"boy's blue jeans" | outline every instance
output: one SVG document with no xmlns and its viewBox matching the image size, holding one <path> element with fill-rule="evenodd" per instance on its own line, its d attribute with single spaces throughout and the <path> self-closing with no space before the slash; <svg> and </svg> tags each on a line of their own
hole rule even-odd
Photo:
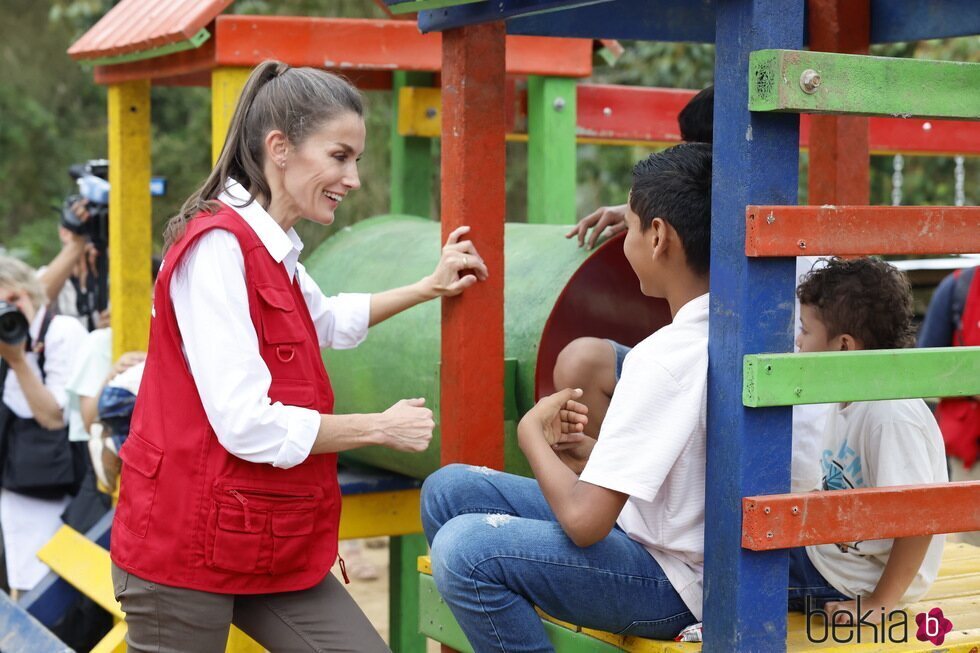
<svg viewBox="0 0 980 653">
<path fill-rule="evenodd" d="M 422 522 L 431 550 L 433 578 L 476 653 L 553 651 L 533 604 L 555 618 L 591 628 L 644 637 L 670 639 L 696 620 L 649 552 L 618 528 L 597 544 L 581 549 L 566 536 L 534 480 L 477 467 L 450 465 L 429 476 L 422 488 Z"/>
</svg>

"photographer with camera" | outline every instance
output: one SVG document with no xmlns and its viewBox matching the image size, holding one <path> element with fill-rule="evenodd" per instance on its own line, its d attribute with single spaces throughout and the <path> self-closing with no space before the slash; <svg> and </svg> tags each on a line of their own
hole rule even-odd
<svg viewBox="0 0 980 653">
<path fill-rule="evenodd" d="M 68 196 L 60 208 L 59 236 L 63 248 L 52 262 L 38 272 L 48 298 L 53 304 L 57 313 L 78 318 L 89 331 L 108 326 L 108 261 L 107 256 L 108 234 L 108 162 L 103 158 L 69 166 L 69 175 L 77 183 L 79 192 Z"/>
<path fill-rule="evenodd" d="M 0 256 L 0 393 L 0 524 L 3 534 L 8 578 L 13 596 L 33 588 L 49 570 L 36 557 L 36 553 L 61 525 L 61 515 L 81 480 L 85 454 L 70 445 L 64 419 L 65 383 L 86 331 L 76 319 L 50 314 L 45 307 L 47 300 L 43 287 L 33 269 L 13 257 Z"/>
</svg>

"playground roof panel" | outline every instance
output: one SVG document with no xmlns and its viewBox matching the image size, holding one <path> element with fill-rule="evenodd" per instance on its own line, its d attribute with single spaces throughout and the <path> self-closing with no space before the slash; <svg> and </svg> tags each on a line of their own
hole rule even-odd
<svg viewBox="0 0 980 653">
<path fill-rule="evenodd" d="M 109 84 L 138 79 L 153 79 L 155 83 L 195 83 L 203 78 L 202 74 L 220 66 L 253 66 L 268 58 L 275 58 L 297 66 L 317 66 L 343 73 L 362 88 L 390 88 L 391 70 L 439 71 L 442 65 L 442 34 L 421 35 L 413 21 L 228 15 L 217 16 L 214 22 L 213 37 L 197 48 L 144 60 L 95 67 L 94 74 L 97 83 Z M 513 75 L 542 75 L 585 77 L 592 73 L 592 41 L 585 39 L 558 39 L 535 37 L 513 36 L 507 38 L 507 73 Z"/>
<path fill-rule="evenodd" d="M 97 59 L 134 53 L 189 40 L 221 13 L 234 0 L 170 0 L 164 3 L 153 0 L 122 0 L 68 49 L 68 53 L 73 59 L 82 60 Z"/>
</svg>

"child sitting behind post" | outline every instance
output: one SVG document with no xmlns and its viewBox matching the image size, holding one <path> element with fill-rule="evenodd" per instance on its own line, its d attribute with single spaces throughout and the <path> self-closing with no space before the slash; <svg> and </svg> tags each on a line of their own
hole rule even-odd
<svg viewBox="0 0 980 653">
<path fill-rule="evenodd" d="M 652 155 L 635 166 L 623 249 L 644 294 L 667 299 L 674 321 L 638 344 L 627 357 L 623 374 L 597 441 L 582 434 L 588 418 L 580 389 L 566 389 L 544 398 L 523 417 L 518 427 L 518 440 L 537 480 L 481 468 L 451 464 L 428 477 L 421 492 L 422 524 L 431 547 L 432 573 L 437 587 L 476 653 L 553 650 L 534 605 L 556 618 L 586 627 L 642 637 L 671 638 L 701 618 L 703 584 L 704 492 L 711 183 L 711 147 L 704 144 L 684 144 Z"/>
<path fill-rule="evenodd" d="M 921 399 L 836 403 L 828 413 L 823 439 L 821 490 L 942 483 L 948 481 L 942 436 L 933 415 Z M 881 615 L 922 598 L 936 578 L 943 550 L 944 535 L 919 536 L 825 544 L 791 550 L 790 603 L 831 599 L 824 611 L 838 622 L 858 623 L 853 618 L 870 610 Z M 799 285 L 801 331 L 796 341 L 800 352 L 820 352 L 902 348 L 912 346 L 912 301 L 909 283 L 897 269 L 882 260 L 863 258 L 850 260 L 830 259 L 809 273 Z"/>
</svg>

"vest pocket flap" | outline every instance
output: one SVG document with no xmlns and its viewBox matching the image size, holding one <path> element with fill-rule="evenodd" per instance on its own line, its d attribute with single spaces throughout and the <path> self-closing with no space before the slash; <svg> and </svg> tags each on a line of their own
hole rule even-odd
<svg viewBox="0 0 980 653">
<path fill-rule="evenodd" d="M 274 536 L 283 536 L 287 537 L 294 536 L 307 535 L 313 532 L 315 519 L 315 509 L 312 508 L 307 510 L 280 512 L 275 512 L 272 516 L 272 531 Z"/>
<path fill-rule="evenodd" d="M 131 432 L 124 445 L 120 448 L 119 455 L 123 463 L 148 478 L 156 478 L 163 455 L 163 451 L 151 443 L 142 438 L 138 434 Z"/>
<path fill-rule="evenodd" d="M 225 531 L 248 533 L 261 533 L 265 528 L 267 513 L 263 511 L 245 510 L 240 506 L 219 505 L 217 524 L 218 528 Z"/>
<path fill-rule="evenodd" d="M 315 402 L 315 393 L 313 385 L 309 382 L 305 381 L 280 381 L 273 379 L 268 392 L 269 398 L 273 403 L 280 402 L 286 405 L 305 407 L 312 407 Z"/>
<path fill-rule="evenodd" d="M 262 338 L 265 343 L 273 345 L 294 345 L 310 338 L 304 326 L 302 317 L 296 310 L 296 302 L 289 289 L 266 285 L 255 287 L 263 303 L 260 320 L 262 329 Z M 297 352 L 294 346 L 279 346 L 275 353 L 281 363 L 291 363 Z"/>
<path fill-rule="evenodd" d="M 283 311 L 290 312 L 294 310 L 294 301 L 289 290 L 276 287 L 263 285 L 256 287 L 257 292 L 265 303 L 274 308 Z"/>
</svg>

